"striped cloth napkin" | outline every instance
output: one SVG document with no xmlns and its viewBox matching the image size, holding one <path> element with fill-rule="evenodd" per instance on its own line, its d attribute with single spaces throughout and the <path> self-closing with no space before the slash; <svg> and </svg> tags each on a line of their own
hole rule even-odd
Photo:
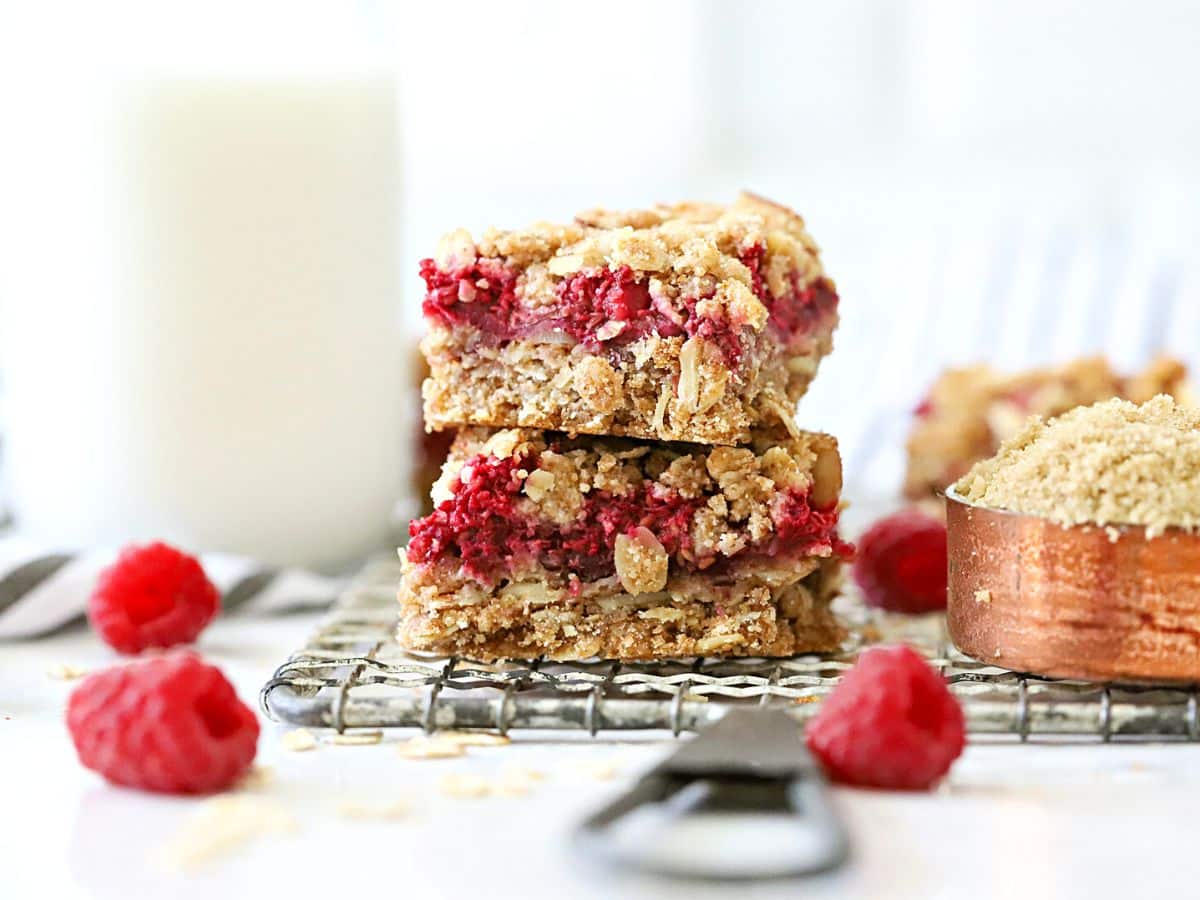
<svg viewBox="0 0 1200 900">
<path fill-rule="evenodd" d="M 114 561 L 117 551 L 55 552 L 17 533 L 0 537 L 0 640 L 25 639 L 44 636 L 83 621 L 87 599 L 101 570 Z M 199 557 L 207 574 L 222 593 L 224 612 L 269 614 L 321 608 L 329 604 L 345 586 L 350 576 L 326 576 L 303 570 L 269 567 L 246 557 L 213 552 Z"/>
</svg>

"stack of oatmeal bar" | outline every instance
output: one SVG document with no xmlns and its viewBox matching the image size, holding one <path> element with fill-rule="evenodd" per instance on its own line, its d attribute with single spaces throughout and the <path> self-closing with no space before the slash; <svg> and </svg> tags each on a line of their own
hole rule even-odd
<svg viewBox="0 0 1200 900">
<path fill-rule="evenodd" d="M 465 231 L 452 232 L 420 269 L 428 290 L 422 307 L 430 330 L 422 345 L 431 372 L 424 385 L 426 428 L 458 432 L 433 493 L 434 512 L 411 523 L 401 590 L 401 642 L 413 649 L 474 658 L 637 659 L 689 656 L 778 656 L 836 648 L 843 634 L 829 608 L 847 546 L 837 537 L 842 467 L 834 438 L 798 429 L 792 412 L 831 347 L 839 299 L 799 215 L 759 197 L 744 195 L 728 206 L 686 203 L 628 212 L 591 211 L 568 224 L 486 232 L 477 242 Z"/>
</svg>

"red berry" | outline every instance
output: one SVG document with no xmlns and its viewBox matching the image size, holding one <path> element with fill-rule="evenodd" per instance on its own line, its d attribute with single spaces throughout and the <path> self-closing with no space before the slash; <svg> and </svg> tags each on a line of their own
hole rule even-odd
<svg viewBox="0 0 1200 900">
<path fill-rule="evenodd" d="M 255 756 L 259 727 L 255 714 L 237 697 L 231 684 L 217 668 L 203 662 L 197 655 L 184 652 L 142 660 L 89 675 L 71 694 L 67 712 L 67 724 L 81 763 L 115 784 L 166 793 L 208 793 L 228 787 L 247 771 Z"/>
<path fill-rule="evenodd" d="M 806 730 L 806 741 L 832 780 L 851 785 L 896 789 L 927 789 L 937 782 L 961 753 L 965 742 L 965 724 L 961 708 L 943 681 L 916 652 L 905 646 L 873 648 L 865 652 L 823 703 Z"/>
<path fill-rule="evenodd" d="M 88 603 L 88 616 L 93 627 L 105 642 L 122 653 L 136 653 L 148 647 L 167 647 L 193 641 L 218 612 L 221 596 L 195 558 L 160 542 L 142 546 L 131 546 L 123 550 L 116 562 L 102 573 Z"/>
<path fill-rule="evenodd" d="M 869 605 L 896 612 L 919 613 L 946 609 L 947 595 L 947 541 L 945 525 L 934 517 L 915 510 L 905 510 L 876 522 L 858 541 L 853 573 L 855 580 Z"/>
</svg>

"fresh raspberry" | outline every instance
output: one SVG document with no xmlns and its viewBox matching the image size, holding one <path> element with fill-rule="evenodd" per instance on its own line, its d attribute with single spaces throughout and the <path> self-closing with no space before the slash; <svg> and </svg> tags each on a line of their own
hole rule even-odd
<svg viewBox="0 0 1200 900">
<path fill-rule="evenodd" d="M 905 645 L 867 650 L 823 703 L 806 730 L 806 741 L 832 780 L 858 786 L 912 790 L 927 789 L 937 782 L 961 753 L 965 742 L 965 724 L 961 708 L 943 681 L 915 651 Z"/>
<path fill-rule="evenodd" d="M 919 613 L 946 609 L 947 598 L 947 539 L 945 525 L 935 518 L 912 508 L 877 521 L 858 541 L 853 573 L 855 580 L 869 605 L 896 612 Z"/>
<path fill-rule="evenodd" d="M 114 564 L 102 573 L 88 603 L 88 616 L 93 627 L 105 642 L 122 653 L 136 653 L 148 647 L 166 647 L 193 641 L 219 610 L 220 593 L 209 580 L 196 559 L 163 543 L 153 544 L 127 547 Z"/>
<path fill-rule="evenodd" d="M 170 793 L 208 793 L 226 788 L 246 772 L 255 757 L 259 726 L 254 713 L 238 699 L 231 684 L 220 671 L 191 653 L 179 652 L 106 669 L 89 676 L 70 694 L 66 721 L 81 763 L 118 785 Z"/>
</svg>

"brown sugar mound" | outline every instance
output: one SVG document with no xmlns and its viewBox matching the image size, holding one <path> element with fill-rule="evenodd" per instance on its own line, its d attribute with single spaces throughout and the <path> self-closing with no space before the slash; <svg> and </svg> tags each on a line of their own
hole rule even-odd
<svg viewBox="0 0 1200 900">
<path fill-rule="evenodd" d="M 989 459 L 979 462 L 954 485 L 955 491 L 969 503 L 1041 516 L 1064 525 L 1143 525 L 1151 538 L 1172 526 L 1192 531 L 1200 529 L 1200 410 L 1177 405 L 1172 397 L 1160 395 L 1140 405 L 1123 400 L 1111 400 L 1075 409 L 1055 419 L 1032 418 Z"/>
</svg>

